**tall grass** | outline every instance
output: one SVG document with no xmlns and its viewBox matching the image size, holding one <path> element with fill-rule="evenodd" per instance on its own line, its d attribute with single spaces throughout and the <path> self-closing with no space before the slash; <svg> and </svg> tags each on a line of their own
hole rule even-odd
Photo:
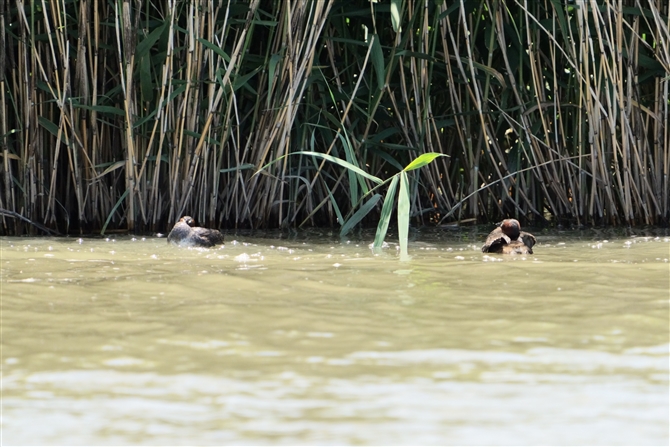
<svg viewBox="0 0 670 447">
<path fill-rule="evenodd" d="M 665 0 L 446 0 L 441 2 L 409 0 L 359 1 L 114 0 L 109 2 L 60 0 L 50 2 L 0 1 L 0 173 L 0 235 L 39 231 L 26 220 L 63 232 L 122 231 L 164 231 L 186 212 L 205 225 L 230 227 L 277 227 L 311 225 L 345 225 L 358 211 L 363 224 L 377 223 L 383 208 L 369 177 L 309 154 L 316 152 L 342 160 L 376 178 L 390 179 L 421 154 L 434 152 L 448 155 L 402 178 L 415 225 L 457 221 L 490 221 L 507 215 L 534 222 L 547 219 L 578 224 L 668 224 L 670 180 L 670 8 Z"/>
</svg>

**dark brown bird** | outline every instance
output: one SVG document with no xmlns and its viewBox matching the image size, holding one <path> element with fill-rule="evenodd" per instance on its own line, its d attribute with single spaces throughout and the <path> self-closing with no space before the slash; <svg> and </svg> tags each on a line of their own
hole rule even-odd
<svg viewBox="0 0 670 447">
<path fill-rule="evenodd" d="M 218 244 L 224 244 L 224 238 L 220 231 L 213 229 L 209 229 L 201 227 L 196 227 L 194 219 L 189 216 L 183 216 L 174 226 L 167 238 L 168 243 L 184 246 L 195 247 L 212 247 Z"/>
<path fill-rule="evenodd" d="M 533 254 L 532 247 L 536 244 L 536 239 L 532 234 L 521 231 L 519 223 L 516 219 L 506 219 L 496 225 L 499 225 L 488 236 L 485 243 L 481 248 L 482 252 L 487 253 L 518 254 Z"/>
</svg>

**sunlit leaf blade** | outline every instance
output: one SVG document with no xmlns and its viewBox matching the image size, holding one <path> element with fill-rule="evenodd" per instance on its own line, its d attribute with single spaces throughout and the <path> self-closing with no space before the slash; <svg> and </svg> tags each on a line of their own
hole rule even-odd
<svg viewBox="0 0 670 447">
<path fill-rule="evenodd" d="M 422 167 L 430 163 L 435 159 L 442 156 L 447 156 L 449 155 L 433 152 L 425 153 L 421 155 L 415 159 L 403 169 L 405 172 L 417 169 Z"/>
<path fill-rule="evenodd" d="M 391 0 L 390 10 L 391 12 L 392 25 L 394 32 L 398 32 L 400 28 L 400 11 L 402 0 Z"/>
<path fill-rule="evenodd" d="M 374 194 L 361 208 L 348 219 L 342 227 L 340 232 L 340 236 L 343 237 L 347 235 L 364 217 L 368 215 L 371 210 L 377 205 L 382 196 L 379 194 Z"/>
<path fill-rule="evenodd" d="M 400 259 L 403 261 L 408 259 L 408 234 L 410 213 L 409 185 L 407 172 L 402 171 L 399 173 L 400 179 L 400 187 L 398 197 L 398 230 L 400 250 Z"/>
<path fill-rule="evenodd" d="M 355 172 L 360 175 L 372 181 L 377 184 L 381 184 L 382 180 L 377 177 L 367 173 L 363 170 L 352 164 L 344 160 L 325 154 L 317 152 L 309 151 L 296 151 L 291 154 L 301 154 L 311 156 L 319 157 L 332 162 L 348 169 Z M 263 166 L 265 167 L 269 165 Z"/>
<path fill-rule="evenodd" d="M 393 211 L 393 205 L 395 198 L 395 191 L 397 187 L 399 178 L 396 174 L 392 179 L 387 192 L 385 198 L 381 213 L 373 246 L 375 248 L 381 248 L 387 231 L 392 211 Z"/>
</svg>

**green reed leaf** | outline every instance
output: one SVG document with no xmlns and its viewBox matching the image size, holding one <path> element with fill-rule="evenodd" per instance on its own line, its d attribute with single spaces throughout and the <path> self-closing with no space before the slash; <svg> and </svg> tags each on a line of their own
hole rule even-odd
<svg viewBox="0 0 670 447">
<path fill-rule="evenodd" d="M 447 156 L 449 155 L 432 152 L 429 153 L 425 153 L 421 155 L 415 159 L 409 164 L 405 167 L 403 171 L 407 172 L 413 170 L 418 169 L 430 163 L 438 157 Z"/>
<path fill-rule="evenodd" d="M 374 248 L 381 248 L 385 238 L 393 209 L 393 205 L 395 198 L 395 192 L 399 181 L 399 177 L 397 174 L 393 176 L 387 192 L 385 198 L 380 217 L 373 245 Z"/>
</svg>

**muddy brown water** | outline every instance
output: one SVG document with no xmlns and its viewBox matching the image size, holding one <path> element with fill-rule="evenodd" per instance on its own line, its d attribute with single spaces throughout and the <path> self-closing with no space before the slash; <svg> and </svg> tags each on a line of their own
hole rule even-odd
<svg viewBox="0 0 670 447">
<path fill-rule="evenodd" d="M 2 444 L 498 444 L 669 444 L 669 362 L 670 236 L 662 231 L 649 235 L 603 236 L 595 233 L 540 232 L 534 256 L 487 256 L 478 251 L 484 234 L 420 234 L 409 246 L 410 262 L 400 262 L 394 245 L 377 255 L 367 247 L 371 240 L 343 241 L 327 235 L 283 238 L 229 235 L 225 246 L 211 250 L 170 247 L 162 237 L 81 238 L 1 238 Z"/>
</svg>

